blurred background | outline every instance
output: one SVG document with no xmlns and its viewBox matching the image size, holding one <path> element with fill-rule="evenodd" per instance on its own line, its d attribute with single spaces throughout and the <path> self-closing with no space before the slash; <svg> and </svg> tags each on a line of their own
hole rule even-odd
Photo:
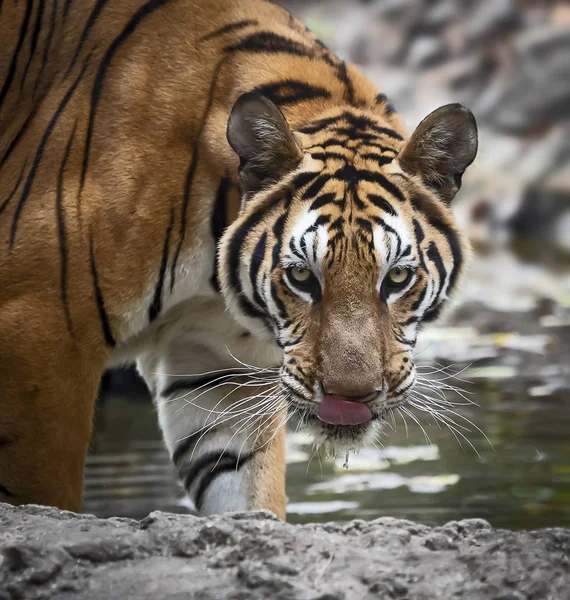
<svg viewBox="0 0 570 600">
<path fill-rule="evenodd" d="M 382 448 L 365 449 L 350 457 L 348 470 L 343 468 L 344 459 L 316 455 L 303 434 L 288 434 L 288 479 L 289 521 L 300 522 L 393 516 L 437 525 L 458 518 L 483 517 L 496 526 L 523 529 L 570 524 L 570 3 L 565 1 L 495 0 L 301 0 L 280 3 L 306 24 L 341 57 L 358 65 L 386 93 L 412 130 L 428 112 L 445 103 L 460 102 L 473 109 L 480 126 L 480 153 L 464 179 L 463 189 L 454 202 L 456 216 L 471 238 L 476 253 L 454 312 L 424 332 L 417 346 L 417 361 L 437 392 L 444 392 L 451 406 L 449 428 L 437 423 L 426 412 L 414 411 L 415 420 L 391 422 Z M 121 515 L 141 518 L 154 509 L 181 511 L 187 510 L 161 441 L 154 411 L 144 387 L 131 371 L 108 372 L 103 382 L 86 479 L 85 511 L 102 516 Z"/>
</svg>

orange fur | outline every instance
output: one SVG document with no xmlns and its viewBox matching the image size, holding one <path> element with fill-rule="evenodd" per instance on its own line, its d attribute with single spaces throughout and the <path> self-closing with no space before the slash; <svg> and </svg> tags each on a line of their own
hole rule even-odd
<svg viewBox="0 0 570 600">
<path fill-rule="evenodd" d="M 83 470 L 98 382 L 108 360 L 148 330 L 154 305 L 159 314 L 199 291 L 192 288 L 193 274 L 212 269 L 215 243 L 210 234 L 210 218 L 220 179 L 228 174 L 234 190 L 238 184 L 238 160 L 225 138 L 230 110 L 241 93 L 288 78 L 306 81 L 328 94 L 281 107 L 292 130 L 337 112 L 351 100 L 360 112 L 404 135 L 404 126 L 366 78 L 319 46 L 309 32 L 282 9 L 261 0 L 124 0 L 100 4 L 93 0 L 72 0 L 67 15 L 61 2 L 51 28 L 47 5 L 33 55 L 31 41 L 39 9 L 36 2 L 4 2 L 0 23 L 0 191 L 0 498 L 15 503 L 40 502 L 78 511 L 81 507 Z M 269 508 L 284 516 L 284 462 L 282 433 L 268 461 L 275 466 L 252 506 Z M 310 55 L 233 50 L 233 46 L 259 31 L 268 31 L 310 50 Z M 295 134 L 303 147 L 319 140 Z M 229 214 L 234 219 L 238 209 L 235 192 Z M 161 268 L 166 246 L 166 270 Z"/>
</svg>

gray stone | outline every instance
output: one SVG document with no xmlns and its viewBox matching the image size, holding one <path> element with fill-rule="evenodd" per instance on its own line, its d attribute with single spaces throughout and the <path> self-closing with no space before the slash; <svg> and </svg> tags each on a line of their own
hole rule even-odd
<svg viewBox="0 0 570 600">
<path fill-rule="evenodd" d="M 33 506 L 16 508 L 0 503 L 0 600 L 35 600 L 51 598 L 81 600 L 170 600 L 195 599 L 358 600 L 364 599 L 435 600 L 467 599 L 472 600 L 570 600 L 570 530 L 556 529 L 517 533 L 494 529 L 482 519 L 455 522 L 436 528 L 389 518 L 338 524 L 292 526 L 265 512 L 233 514 L 210 518 L 154 512 L 141 522 L 127 519 L 102 519 Z"/>
<path fill-rule="evenodd" d="M 420 69 L 432 67 L 444 61 L 448 56 L 448 51 L 446 45 L 439 37 L 424 35 L 415 39 L 409 52 L 408 63 L 411 67 Z"/>
<path fill-rule="evenodd" d="M 479 44 L 484 42 L 498 33 L 503 33 L 508 30 L 516 28 L 520 23 L 519 14 L 514 0 L 479 0 L 475 5 L 475 10 L 469 15 L 467 32 L 468 40 L 471 44 Z"/>
<path fill-rule="evenodd" d="M 520 205 L 508 224 L 511 232 L 517 236 L 537 239 L 555 249 L 570 255 L 570 162 L 540 178 L 528 185 L 524 191 Z"/>
<path fill-rule="evenodd" d="M 398 18 L 416 8 L 419 3 L 418 0 L 375 0 L 372 4 L 372 11 L 375 16 L 388 20 Z"/>
<path fill-rule="evenodd" d="M 570 28 L 557 31 L 549 28 L 537 31 L 533 31 L 521 37 L 516 47 L 516 62 L 519 67 L 516 76 L 511 79 L 506 79 L 505 83 L 494 99 L 491 106 L 483 107 L 482 116 L 490 125 L 498 130 L 517 134 L 534 131 L 570 119 Z"/>
</svg>

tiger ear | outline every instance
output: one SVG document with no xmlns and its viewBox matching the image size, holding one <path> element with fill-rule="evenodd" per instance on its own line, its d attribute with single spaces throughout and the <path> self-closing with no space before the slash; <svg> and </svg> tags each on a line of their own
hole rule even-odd
<svg viewBox="0 0 570 600">
<path fill-rule="evenodd" d="M 284 116 L 277 106 L 262 94 L 255 92 L 248 92 L 239 97 L 232 109 L 227 126 L 227 138 L 230 145 L 240 158 L 239 172 L 244 196 L 248 198 L 261 189 L 276 182 L 298 165 L 302 157 L 302 153 Z"/>
<path fill-rule="evenodd" d="M 438 196 L 448 205 L 461 187 L 462 174 L 475 158 L 478 145 L 478 138 L 476 121 L 470 110 L 459 104 L 450 104 L 441 107 L 429 114 L 418 126 L 401 152 L 399 158 L 400 166 L 404 171 L 421 177 L 425 184 L 434 189 Z"/>
</svg>

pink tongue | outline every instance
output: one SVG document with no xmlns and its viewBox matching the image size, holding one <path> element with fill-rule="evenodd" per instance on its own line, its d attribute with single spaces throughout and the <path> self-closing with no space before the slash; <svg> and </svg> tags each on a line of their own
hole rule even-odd
<svg viewBox="0 0 570 600">
<path fill-rule="evenodd" d="M 321 421 L 331 424 L 340 425 L 356 425 L 370 421 L 373 416 L 369 407 L 364 403 L 346 400 L 340 397 L 326 394 L 323 399 L 320 406 L 318 417 Z"/>
</svg>

